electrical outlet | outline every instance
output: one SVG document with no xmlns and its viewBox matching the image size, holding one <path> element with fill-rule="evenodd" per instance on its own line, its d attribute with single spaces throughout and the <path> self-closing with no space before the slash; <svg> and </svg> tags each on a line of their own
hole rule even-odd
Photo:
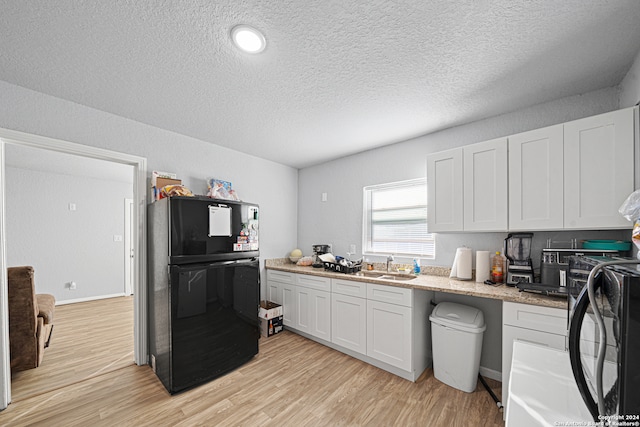
<svg viewBox="0 0 640 427">
<path fill-rule="evenodd" d="M 69 289 L 71 290 L 75 290 L 77 289 L 77 285 L 76 282 L 73 281 L 69 283 Z"/>
<path fill-rule="evenodd" d="M 76 211 L 76 204 L 74 203 L 69 203 L 68 207 L 69 209 L 69 211 Z"/>
<path fill-rule="evenodd" d="M 328 196 L 326 192 L 323 192 L 321 195 L 321 201 L 323 202 L 327 202 L 328 198 Z"/>
<path fill-rule="evenodd" d="M 113 237 L 113 241 L 116 242 L 121 242 L 123 239 L 122 235 L 114 235 Z"/>
<path fill-rule="evenodd" d="M 349 251 L 351 254 L 355 254 L 356 252 L 356 246 L 355 244 L 351 244 L 350 247 Z"/>
</svg>

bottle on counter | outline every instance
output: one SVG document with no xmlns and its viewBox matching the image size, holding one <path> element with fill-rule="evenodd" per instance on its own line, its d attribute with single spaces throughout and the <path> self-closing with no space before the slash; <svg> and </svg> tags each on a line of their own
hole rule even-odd
<svg viewBox="0 0 640 427">
<path fill-rule="evenodd" d="M 419 275 L 421 271 L 421 268 L 419 262 L 417 258 L 414 258 L 413 261 L 413 273 L 417 275 Z"/>
<path fill-rule="evenodd" d="M 492 256 L 491 263 L 491 280 L 496 283 L 503 283 L 504 279 L 505 257 L 503 257 L 499 251 L 495 251 L 497 252 Z"/>
</svg>

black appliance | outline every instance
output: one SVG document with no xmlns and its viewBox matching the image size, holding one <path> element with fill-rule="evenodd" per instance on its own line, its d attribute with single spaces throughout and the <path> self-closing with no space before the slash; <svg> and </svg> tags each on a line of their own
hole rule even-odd
<svg viewBox="0 0 640 427">
<path fill-rule="evenodd" d="M 148 208 L 149 239 L 148 244 L 149 332 L 150 364 L 162 383 L 171 394 L 193 387 L 220 376 L 246 363 L 258 352 L 259 327 L 258 314 L 260 288 L 258 222 L 258 205 L 219 200 L 202 197 L 171 197 L 154 202 Z"/>
<path fill-rule="evenodd" d="M 505 284 L 513 286 L 519 283 L 534 283 L 534 272 L 531 257 L 531 249 L 533 233 L 510 233 L 505 240 L 505 245 L 504 253 L 508 261 Z"/>
<path fill-rule="evenodd" d="M 331 253 L 332 249 L 331 245 L 327 244 L 317 244 L 312 246 L 313 256 L 313 262 L 312 266 L 315 268 L 320 268 L 324 267 L 323 261 L 319 256 L 324 254 Z"/>
<path fill-rule="evenodd" d="M 541 273 L 540 282 L 544 284 L 551 285 L 557 287 L 566 287 L 566 275 L 569 265 L 569 260 L 571 256 L 601 256 L 612 257 L 620 255 L 618 250 L 579 249 L 573 248 L 542 248 L 540 268 Z"/>
<path fill-rule="evenodd" d="M 615 417 L 636 416 L 640 413 L 640 362 L 640 277 L 640 273 L 636 267 L 638 260 L 606 257 L 584 257 L 572 256 L 569 261 L 568 287 L 569 311 L 569 354 L 573 373 L 582 397 L 596 423 L 609 419 L 615 421 Z"/>
</svg>

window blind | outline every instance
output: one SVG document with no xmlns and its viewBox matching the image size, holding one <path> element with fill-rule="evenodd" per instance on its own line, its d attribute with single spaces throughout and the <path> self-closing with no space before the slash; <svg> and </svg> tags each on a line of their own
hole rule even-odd
<svg viewBox="0 0 640 427">
<path fill-rule="evenodd" d="M 425 178 L 415 180 L 364 187 L 364 210 L 363 233 L 364 239 L 363 246 L 365 254 L 388 254 L 418 256 L 424 258 L 435 258 L 435 240 L 433 235 L 428 232 L 427 225 L 427 191 Z"/>
</svg>

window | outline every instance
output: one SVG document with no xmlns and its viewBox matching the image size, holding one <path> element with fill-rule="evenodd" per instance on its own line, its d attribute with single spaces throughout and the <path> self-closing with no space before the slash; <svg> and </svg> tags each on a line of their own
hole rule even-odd
<svg viewBox="0 0 640 427">
<path fill-rule="evenodd" d="M 364 187 L 363 253 L 374 255 L 384 255 L 388 254 L 414 256 L 435 259 L 435 237 L 427 231 L 427 188 L 425 178 L 407 181 Z"/>
</svg>

